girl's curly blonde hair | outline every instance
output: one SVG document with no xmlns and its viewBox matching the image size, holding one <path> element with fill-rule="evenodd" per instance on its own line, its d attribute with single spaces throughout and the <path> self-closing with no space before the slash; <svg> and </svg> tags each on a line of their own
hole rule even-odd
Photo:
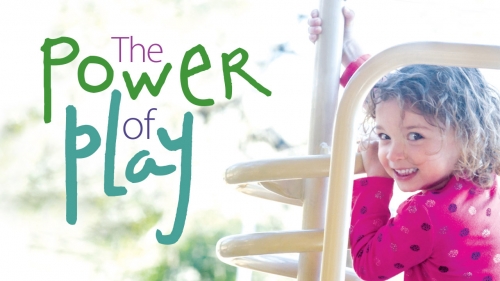
<svg viewBox="0 0 500 281">
<path fill-rule="evenodd" d="M 411 110 L 423 116 L 429 124 L 440 127 L 443 133 L 451 128 L 455 130 L 455 136 L 461 145 L 461 154 L 453 172 L 455 176 L 473 181 L 477 185 L 483 188 L 491 187 L 494 179 L 494 174 L 500 174 L 500 94 L 487 83 L 482 75 L 477 69 L 428 65 L 411 65 L 389 74 L 381 81 L 374 86 L 366 101 L 366 111 L 365 126 L 376 118 L 375 111 L 376 106 L 381 102 L 394 99 L 398 101 L 403 110 Z"/>
</svg>

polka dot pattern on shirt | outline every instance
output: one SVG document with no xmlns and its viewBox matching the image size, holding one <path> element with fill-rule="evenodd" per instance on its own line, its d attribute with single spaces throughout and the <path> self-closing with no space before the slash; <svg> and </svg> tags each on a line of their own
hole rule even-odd
<svg viewBox="0 0 500 281">
<path fill-rule="evenodd" d="M 447 226 L 443 226 L 445 227 L 440 228 L 439 233 L 443 235 L 447 234 L 448 228 Z"/>
<path fill-rule="evenodd" d="M 359 258 L 363 255 L 363 251 L 365 250 L 361 249 L 362 250 L 358 251 L 357 256 L 356 254 L 357 258 Z"/>
<path fill-rule="evenodd" d="M 492 201 L 500 198 L 496 192 L 471 187 L 471 183 L 464 181 L 452 184 L 447 190 L 443 189 L 433 192 L 422 192 L 412 196 L 400 205 L 397 211 L 397 216 L 390 218 L 385 210 L 378 206 L 389 203 L 392 195 L 389 188 L 385 189 L 377 185 L 373 189 L 371 180 L 364 185 L 363 192 L 367 193 L 363 201 L 358 198 L 352 210 L 354 233 L 350 237 L 351 241 L 356 241 L 352 246 L 359 242 L 358 248 L 353 251 L 353 264 L 358 264 L 357 274 L 362 266 L 365 280 L 384 279 L 405 270 L 405 279 L 410 280 L 428 281 L 453 280 L 458 276 L 471 280 L 500 281 L 494 273 L 500 270 L 500 247 L 494 247 L 492 251 L 486 252 L 481 243 L 493 243 L 490 241 L 499 241 L 497 233 L 499 229 L 491 218 L 499 219 L 499 208 L 492 205 Z M 451 193 L 462 196 L 445 199 Z M 436 259 L 431 262 L 426 261 L 435 255 Z M 482 269 L 489 263 L 487 271 Z M 480 239 L 488 242 L 474 242 Z M 496 263 L 497 269 L 492 268 Z"/>
<path fill-rule="evenodd" d="M 473 260 L 477 260 L 479 259 L 481 255 L 480 252 L 473 252 L 471 256 L 472 261 Z"/>
<path fill-rule="evenodd" d="M 430 199 L 426 201 L 425 205 L 430 208 L 434 207 L 436 203 L 435 202 L 434 200 Z"/>
<path fill-rule="evenodd" d="M 360 235 L 356 240 L 356 242 L 359 242 L 363 237 L 364 239 L 364 235 Z"/>
<path fill-rule="evenodd" d="M 445 273 L 449 271 L 448 267 L 444 266 L 440 266 L 438 269 L 439 271 Z"/>
<path fill-rule="evenodd" d="M 411 206 L 409 206 L 407 210 L 408 210 L 408 212 L 413 214 L 417 212 L 417 207 L 413 205 Z"/>
<path fill-rule="evenodd" d="M 421 226 L 422 230 L 427 231 L 429 231 L 431 229 L 431 225 L 427 223 L 423 223 Z"/>
<path fill-rule="evenodd" d="M 449 257 L 451 258 L 455 258 L 458 254 L 458 250 L 454 249 L 456 250 L 451 250 L 448 254 Z"/>
<path fill-rule="evenodd" d="M 457 205 L 453 203 L 451 204 L 450 204 L 448 208 L 449 212 L 453 213 L 457 211 Z"/>
</svg>

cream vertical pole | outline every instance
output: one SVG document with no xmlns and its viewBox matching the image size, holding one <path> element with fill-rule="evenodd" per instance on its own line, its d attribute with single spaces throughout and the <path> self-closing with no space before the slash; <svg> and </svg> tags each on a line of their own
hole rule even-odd
<svg viewBox="0 0 500 281">
<path fill-rule="evenodd" d="M 322 19 L 322 33 L 316 44 L 316 52 L 312 103 L 309 138 L 309 155 L 321 154 L 321 143 L 331 144 L 332 130 L 337 109 L 338 103 L 339 82 L 341 61 L 343 40 L 344 18 L 342 14 L 343 0 L 321 0 L 319 11 Z M 325 217 L 325 201 L 327 194 L 328 179 L 324 178 L 304 179 L 304 196 L 302 229 L 323 229 Z M 321 268 L 321 253 L 301 253 L 299 259 L 297 281 L 312 281 L 319 280 Z"/>
</svg>

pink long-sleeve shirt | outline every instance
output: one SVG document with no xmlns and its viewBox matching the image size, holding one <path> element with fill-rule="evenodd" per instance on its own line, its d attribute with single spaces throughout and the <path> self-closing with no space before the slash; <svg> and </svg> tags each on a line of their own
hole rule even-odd
<svg viewBox="0 0 500 281">
<path fill-rule="evenodd" d="M 476 280 L 485 281 L 500 280 L 500 195 L 497 191 L 497 179 L 491 189 L 481 189 L 468 180 L 452 178 L 443 189 L 435 191 L 421 192 L 412 196 L 400 205 L 394 218 L 390 218 L 389 203 L 391 199 L 394 180 L 388 178 L 370 177 L 356 180 L 354 184 L 350 236 L 353 265 L 356 272 L 363 280 L 385 280 L 403 271 L 406 280 L 430 280 L 434 281 L 461 280 Z"/>
</svg>

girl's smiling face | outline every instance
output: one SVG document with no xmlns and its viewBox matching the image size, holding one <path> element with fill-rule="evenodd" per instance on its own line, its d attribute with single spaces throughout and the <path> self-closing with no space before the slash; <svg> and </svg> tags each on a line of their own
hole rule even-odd
<svg viewBox="0 0 500 281">
<path fill-rule="evenodd" d="M 378 156 L 381 163 L 388 174 L 393 177 L 401 190 L 405 192 L 411 192 L 441 187 L 447 183 L 460 156 L 460 147 L 454 136 L 454 130 L 447 130 L 444 134 L 439 127 L 429 124 L 423 116 L 406 109 L 403 115 L 399 104 L 394 98 L 380 103 L 376 107 L 376 123 L 375 132 L 380 138 L 379 143 Z"/>
</svg>

